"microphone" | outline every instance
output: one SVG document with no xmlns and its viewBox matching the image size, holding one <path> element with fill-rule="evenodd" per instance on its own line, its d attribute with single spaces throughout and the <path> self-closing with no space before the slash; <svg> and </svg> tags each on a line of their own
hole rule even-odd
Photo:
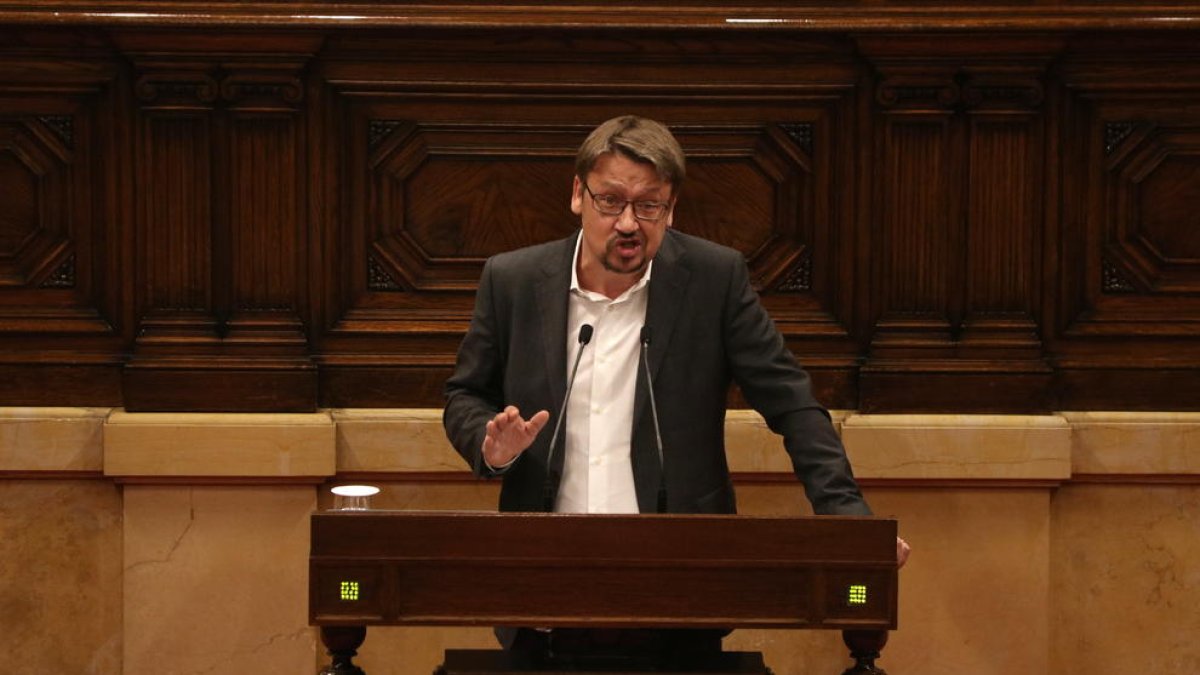
<svg viewBox="0 0 1200 675">
<path fill-rule="evenodd" d="M 656 401 L 651 374 L 648 361 L 648 350 L 651 340 L 652 334 L 650 326 L 644 325 L 641 331 L 641 341 L 642 361 L 646 377 L 658 458 L 660 462 L 660 483 L 657 498 L 657 513 L 667 513 L 667 493 L 665 475 L 665 465 L 660 426 L 657 411 Z"/>
<path fill-rule="evenodd" d="M 553 512 L 555 487 L 554 482 L 553 459 L 554 453 L 560 434 L 567 407 L 573 388 L 576 376 L 584 349 L 591 340 L 593 333 L 593 326 L 589 324 L 583 324 L 580 328 L 578 339 L 579 345 L 569 381 L 550 442 L 546 464 L 546 478 L 544 484 L 544 503 L 546 512 Z"/>
</svg>

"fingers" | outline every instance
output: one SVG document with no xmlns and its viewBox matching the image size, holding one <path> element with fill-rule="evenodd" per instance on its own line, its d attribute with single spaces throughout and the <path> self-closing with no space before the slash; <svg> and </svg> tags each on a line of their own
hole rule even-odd
<svg viewBox="0 0 1200 675">
<path fill-rule="evenodd" d="M 520 419 L 519 410 L 513 406 L 508 407 L 496 414 L 486 425 L 486 434 L 490 437 L 498 437 L 511 427 L 514 421 Z"/>
<path fill-rule="evenodd" d="M 494 467 L 510 462 L 523 451 L 528 448 L 549 419 L 549 412 L 544 410 L 540 411 L 527 421 L 522 418 L 519 409 L 514 406 L 508 406 L 487 422 L 482 449 L 486 461 Z"/>
<path fill-rule="evenodd" d="M 908 559 L 911 552 L 911 547 L 906 541 L 899 537 L 898 536 L 896 541 L 897 553 L 897 564 L 898 568 L 903 567 Z"/>
<path fill-rule="evenodd" d="M 487 435 L 495 437 L 499 437 L 508 432 L 519 434 L 531 442 L 548 422 L 550 415 L 548 411 L 542 409 L 527 421 L 521 417 L 519 409 L 513 406 L 508 406 L 487 423 Z"/>
<path fill-rule="evenodd" d="M 546 410 L 541 410 L 532 417 L 527 424 L 526 430 L 530 435 L 531 439 L 537 436 L 547 423 L 550 417 L 550 413 Z"/>
</svg>

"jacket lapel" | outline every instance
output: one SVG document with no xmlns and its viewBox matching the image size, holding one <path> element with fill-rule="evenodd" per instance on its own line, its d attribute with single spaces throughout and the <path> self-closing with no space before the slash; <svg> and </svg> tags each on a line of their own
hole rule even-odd
<svg viewBox="0 0 1200 675">
<path fill-rule="evenodd" d="M 566 391 L 566 339 L 568 296 L 574 262 L 572 258 L 578 233 L 554 245 L 542 263 L 543 281 L 536 290 L 536 296 L 540 319 L 540 328 L 551 404 L 553 408 L 552 415 L 556 415 Z M 531 414 L 537 411 L 521 411 L 525 414 Z"/>
<path fill-rule="evenodd" d="M 674 334 L 679 314 L 683 306 L 691 271 L 678 240 L 668 231 L 656 256 L 650 284 L 646 322 L 653 334 L 649 352 L 652 376 L 657 377 Z"/>
<path fill-rule="evenodd" d="M 649 370 L 656 381 L 674 335 L 691 273 L 682 248 L 672 231 L 668 231 L 654 260 L 650 282 L 646 321 L 651 331 L 651 343 L 648 352 Z M 631 432 L 631 457 L 640 510 L 645 513 L 654 511 L 661 469 L 658 458 L 644 367 L 639 361 L 635 394 L 633 428 Z M 658 401 L 661 423 L 662 401 Z"/>
</svg>

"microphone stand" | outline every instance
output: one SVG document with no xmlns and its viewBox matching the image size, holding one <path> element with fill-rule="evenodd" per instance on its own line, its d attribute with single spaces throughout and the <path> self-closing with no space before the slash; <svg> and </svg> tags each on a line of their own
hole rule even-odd
<svg viewBox="0 0 1200 675">
<path fill-rule="evenodd" d="M 654 428 L 657 454 L 660 464 L 660 482 L 657 497 L 657 513 L 667 513 L 667 493 L 665 473 L 665 465 L 661 433 L 652 378 L 648 361 L 648 350 L 651 340 L 651 329 L 648 325 L 643 327 L 641 332 L 642 362 L 647 382 L 653 427 Z"/>
<path fill-rule="evenodd" d="M 543 488 L 544 506 L 544 512 L 554 512 L 554 500 L 556 489 L 555 473 L 553 469 L 553 456 L 561 432 L 566 410 L 573 388 L 583 352 L 592 337 L 593 331 L 593 326 L 589 324 L 583 324 L 580 328 L 578 341 L 579 345 L 569 381 L 550 442 L 546 463 L 546 477 Z"/>
</svg>

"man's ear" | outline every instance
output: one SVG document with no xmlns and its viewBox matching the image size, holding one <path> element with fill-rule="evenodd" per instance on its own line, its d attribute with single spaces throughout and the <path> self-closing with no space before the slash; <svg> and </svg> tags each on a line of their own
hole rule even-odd
<svg viewBox="0 0 1200 675">
<path fill-rule="evenodd" d="M 575 176 L 573 179 L 572 192 L 570 204 L 571 211 L 576 215 L 581 215 L 583 203 L 582 183 L 579 177 Z"/>
</svg>

